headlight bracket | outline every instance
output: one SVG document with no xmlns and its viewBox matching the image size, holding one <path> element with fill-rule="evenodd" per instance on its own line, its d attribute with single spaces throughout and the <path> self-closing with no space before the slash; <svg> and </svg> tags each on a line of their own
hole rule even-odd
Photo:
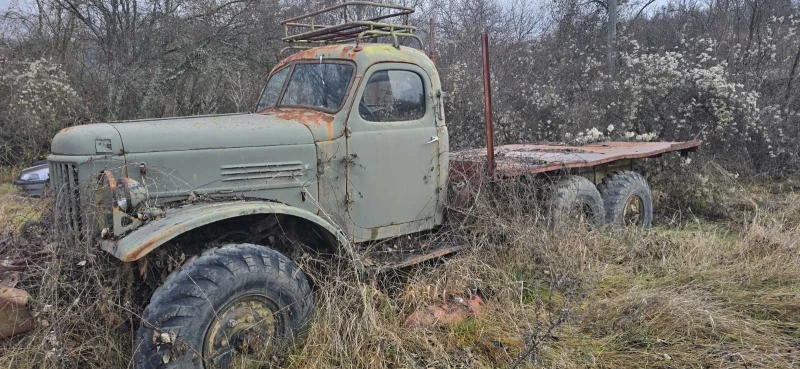
<svg viewBox="0 0 800 369">
<path fill-rule="evenodd" d="M 119 190 L 123 190 L 125 194 L 125 199 L 128 201 L 127 206 L 130 210 L 135 210 L 135 204 L 132 203 L 130 192 L 128 187 L 118 187 L 117 181 L 110 170 L 105 170 L 98 174 L 97 187 L 95 191 L 96 203 L 96 208 L 98 223 L 101 230 L 101 237 L 104 239 L 112 239 L 123 235 L 140 226 L 143 222 L 139 219 L 130 215 L 120 208 L 117 195 Z M 105 191 L 106 187 L 110 191 L 112 202 L 112 224 L 110 228 L 106 223 L 105 210 L 106 210 Z M 125 178 L 128 182 L 133 180 Z"/>
</svg>

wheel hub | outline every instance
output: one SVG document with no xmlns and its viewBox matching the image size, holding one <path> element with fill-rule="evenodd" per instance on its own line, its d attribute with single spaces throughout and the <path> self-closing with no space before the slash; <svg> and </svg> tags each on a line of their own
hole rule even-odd
<svg viewBox="0 0 800 369">
<path fill-rule="evenodd" d="M 207 331 L 203 354 L 208 368 L 228 368 L 234 362 L 246 367 L 249 362 L 255 367 L 261 367 L 269 356 L 269 349 L 273 343 L 277 325 L 275 313 L 276 304 L 265 295 L 257 294 L 248 294 L 234 299 L 217 312 L 216 317 Z"/>
<path fill-rule="evenodd" d="M 580 227 L 584 228 L 587 230 L 591 228 L 591 221 L 593 214 L 591 207 L 587 204 L 582 203 L 578 203 L 573 206 L 567 215 L 566 219 L 572 224 L 576 224 Z"/>
<path fill-rule="evenodd" d="M 641 197 L 637 195 L 633 195 L 628 198 L 625 204 L 623 211 L 623 219 L 624 225 L 628 226 L 633 225 L 640 226 L 643 224 L 644 216 L 643 218 L 644 207 L 644 203 Z"/>
</svg>

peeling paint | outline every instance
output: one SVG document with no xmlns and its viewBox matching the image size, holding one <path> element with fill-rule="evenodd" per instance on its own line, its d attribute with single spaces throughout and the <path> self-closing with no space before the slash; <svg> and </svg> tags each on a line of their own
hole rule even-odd
<svg viewBox="0 0 800 369">
<path fill-rule="evenodd" d="M 259 113 L 264 114 L 269 114 L 283 120 L 297 122 L 306 126 L 313 131 L 316 128 L 324 128 L 327 135 L 327 140 L 333 140 L 335 132 L 334 127 L 334 115 L 310 109 L 294 108 L 270 108 Z"/>
</svg>

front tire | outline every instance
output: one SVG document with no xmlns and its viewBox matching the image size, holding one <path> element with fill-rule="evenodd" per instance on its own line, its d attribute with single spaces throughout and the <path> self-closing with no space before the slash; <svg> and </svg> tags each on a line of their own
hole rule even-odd
<svg viewBox="0 0 800 369">
<path fill-rule="evenodd" d="M 204 368 L 229 368 L 234 363 L 248 362 L 265 364 L 283 358 L 289 348 L 306 330 L 313 313 L 313 296 L 306 277 L 291 260 L 276 251 L 261 246 L 249 244 L 234 244 L 206 251 L 199 257 L 184 264 L 182 268 L 173 272 L 155 292 L 143 316 L 136 340 L 135 367 L 140 369 L 163 368 L 199 369 Z"/>
</svg>

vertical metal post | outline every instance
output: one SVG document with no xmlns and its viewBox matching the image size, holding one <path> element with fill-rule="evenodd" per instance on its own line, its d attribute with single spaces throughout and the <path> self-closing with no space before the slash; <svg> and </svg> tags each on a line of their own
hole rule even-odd
<svg viewBox="0 0 800 369">
<path fill-rule="evenodd" d="M 491 86 L 490 85 L 490 70 L 488 44 L 488 34 L 482 34 L 482 51 L 483 71 L 484 93 L 485 115 L 486 130 L 487 150 L 487 160 L 489 175 L 493 175 L 495 167 L 494 154 L 493 129 L 492 116 Z"/>
<path fill-rule="evenodd" d="M 431 16 L 430 20 L 429 33 L 429 57 L 434 64 L 436 63 L 435 48 L 435 18 Z"/>
<path fill-rule="evenodd" d="M 615 79 L 617 74 L 616 67 L 617 38 L 616 36 L 618 17 L 617 0 L 607 0 L 608 8 L 608 20 L 607 29 L 608 33 L 607 38 L 607 65 L 609 76 L 613 79 Z"/>
</svg>

